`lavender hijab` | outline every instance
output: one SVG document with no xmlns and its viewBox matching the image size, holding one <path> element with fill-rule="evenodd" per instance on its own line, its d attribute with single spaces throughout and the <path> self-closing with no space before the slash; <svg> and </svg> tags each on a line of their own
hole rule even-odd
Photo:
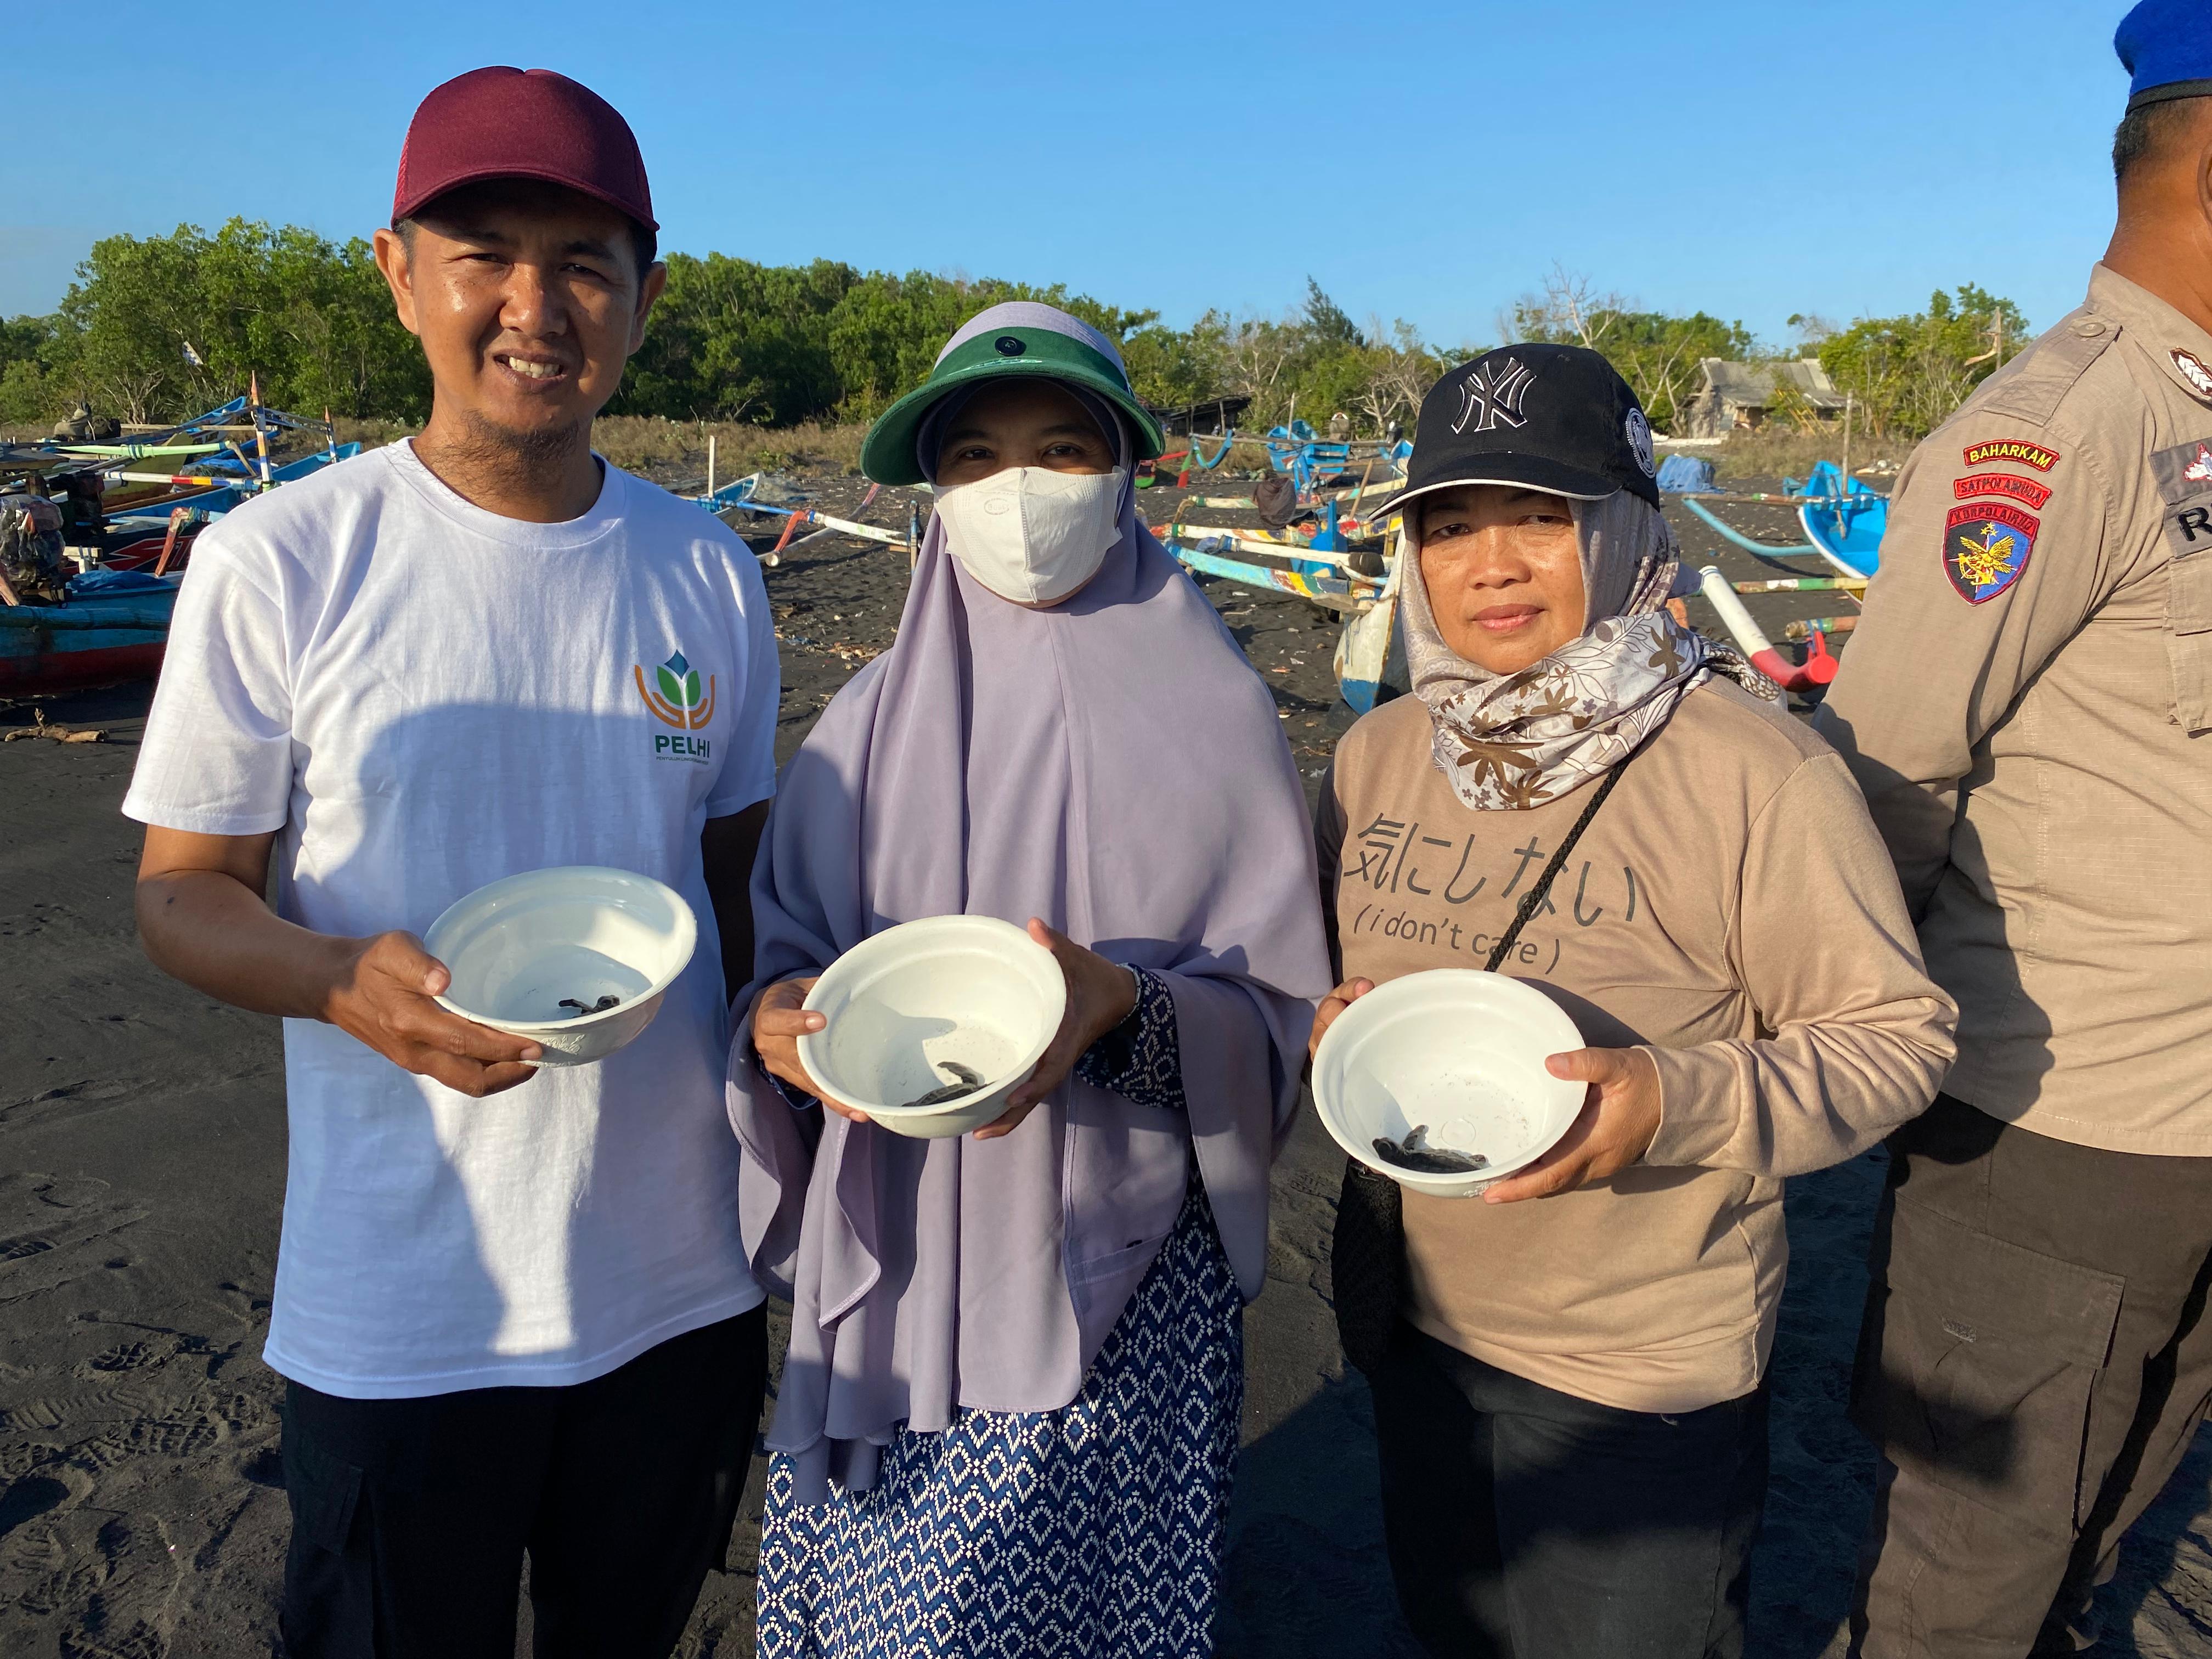
<svg viewBox="0 0 2212 1659">
<path fill-rule="evenodd" d="M 1140 521 L 1125 486 L 1119 540 L 1092 582 L 1057 608 L 1027 611 L 981 588 L 951 555 L 941 518 L 926 534 L 896 642 L 836 696 L 784 773 L 753 884 L 757 983 L 817 971 L 871 934 L 903 921 L 957 912 L 1046 921 L 1112 960 L 1160 973 L 1174 999 L 1188 1116 L 1137 1105 L 1072 1079 L 1007 1137 L 920 1140 L 787 1103 L 759 1072 L 746 1033 L 733 1045 L 727 1099 L 744 1154 L 739 1213 L 755 1271 L 793 1304 L 793 1333 L 768 1445 L 794 1456 L 800 1502 L 825 1502 L 832 1476 L 851 1491 L 873 1485 L 878 1452 L 900 1427 L 940 1432 L 961 1407 L 1036 1412 L 1066 1405 L 1179 1216 L 1194 1152 L 1230 1262 L 1248 1299 L 1265 1276 L 1268 1168 L 1293 1115 L 1312 1005 L 1330 986 L 1304 793 L 1270 696 L 1206 599 Z M 1025 304 L 987 311 L 967 327 L 1053 327 L 1113 349 L 1065 313 Z"/>
</svg>

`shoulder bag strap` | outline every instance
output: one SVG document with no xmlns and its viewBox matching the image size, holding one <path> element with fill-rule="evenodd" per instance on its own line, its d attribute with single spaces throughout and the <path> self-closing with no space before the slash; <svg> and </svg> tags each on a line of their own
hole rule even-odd
<svg viewBox="0 0 2212 1659">
<path fill-rule="evenodd" d="M 1488 971 L 1496 972 L 1509 955 L 1523 928 L 1541 903 L 1580 837 L 1638 753 L 1641 752 L 1640 745 L 1610 769 L 1541 872 L 1538 879 L 1520 901 L 1513 920 L 1495 946 L 1486 965 Z"/>
</svg>

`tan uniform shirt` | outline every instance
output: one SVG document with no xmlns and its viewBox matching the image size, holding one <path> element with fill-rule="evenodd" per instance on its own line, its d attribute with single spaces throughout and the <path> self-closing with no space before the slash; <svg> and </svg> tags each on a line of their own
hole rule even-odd
<svg viewBox="0 0 2212 1659">
<path fill-rule="evenodd" d="M 1894 857 L 1932 975 L 1960 1003 L 1959 1059 L 1945 1088 L 1988 1114 L 2069 1143 L 2141 1153 L 2212 1155 L 2212 336 L 2135 284 L 2100 264 L 2085 304 L 1990 380 L 1917 452 L 1899 479 L 1867 610 L 1817 723 L 1850 763 Z"/>
<path fill-rule="evenodd" d="M 1951 1004 L 1924 975 L 1889 861 L 1844 765 L 1810 730 L 1721 681 L 1688 695 L 1600 809 L 1503 968 L 1553 995 L 1595 1046 L 1649 1046 L 1662 1078 L 1664 1121 L 1643 1164 L 1569 1194 L 1506 1205 L 1405 1194 L 1411 1321 L 1428 1334 L 1499 1367 L 1588 1400 L 1644 1412 L 1690 1411 L 1747 1393 L 1763 1374 L 1786 1264 L 1780 1177 L 1847 1158 L 1925 1108 L 1950 1057 Z M 1340 742 L 1316 819 L 1324 896 L 1343 975 L 1382 981 L 1433 967 L 1481 967 L 1516 907 L 1587 803 L 1589 787 L 1531 810 L 1478 811 L 1462 805 L 1431 757 L 1427 709 L 1407 696 L 1362 719 Z"/>
</svg>

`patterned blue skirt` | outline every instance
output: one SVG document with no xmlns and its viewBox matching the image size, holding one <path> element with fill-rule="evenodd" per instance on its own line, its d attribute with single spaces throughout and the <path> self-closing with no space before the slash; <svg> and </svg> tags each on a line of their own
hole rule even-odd
<svg viewBox="0 0 2212 1659">
<path fill-rule="evenodd" d="M 900 1431 L 882 1453 L 877 1486 L 813 1509 L 795 1505 L 788 1458 L 772 1462 L 760 1556 L 757 1650 L 762 1659 L 968 1659 L 971 1656 L 1200 1659 L 1212 1653 L 1216 1601 L 1243 1396 L 1242 1303 L 1202 1191 L 1194 1182 L 1176 1226 L 1104 1345 L 1074 1401 L 1060 1410 L 1030 1413 L 963 1409 L 943 1434 Z"/>
</svg>

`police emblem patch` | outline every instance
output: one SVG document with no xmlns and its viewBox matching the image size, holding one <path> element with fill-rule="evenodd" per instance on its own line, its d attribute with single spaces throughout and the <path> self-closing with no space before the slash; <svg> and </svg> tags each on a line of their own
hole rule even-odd
<svg viewBox="0 0 2212 1659">
<path fill-rule="evenodd" d="M 2040 526 L 2038 518 L 2003 501 L 1985 501 L 1952 508 L 1946 520 L 1942 554 L 1947 575 L 1963 599 L 1978 605 L 1994 599 L 2014 584 L 2027 568 Z"/>
<path fill-rule="evenodd" d="M 2169 354 L 2177 371 L 2195 395 L 2208 403 L 2212 403 L 2212 373 L 2203 362 L 2189 351 L 2173 348 Z"/>
</svg>

